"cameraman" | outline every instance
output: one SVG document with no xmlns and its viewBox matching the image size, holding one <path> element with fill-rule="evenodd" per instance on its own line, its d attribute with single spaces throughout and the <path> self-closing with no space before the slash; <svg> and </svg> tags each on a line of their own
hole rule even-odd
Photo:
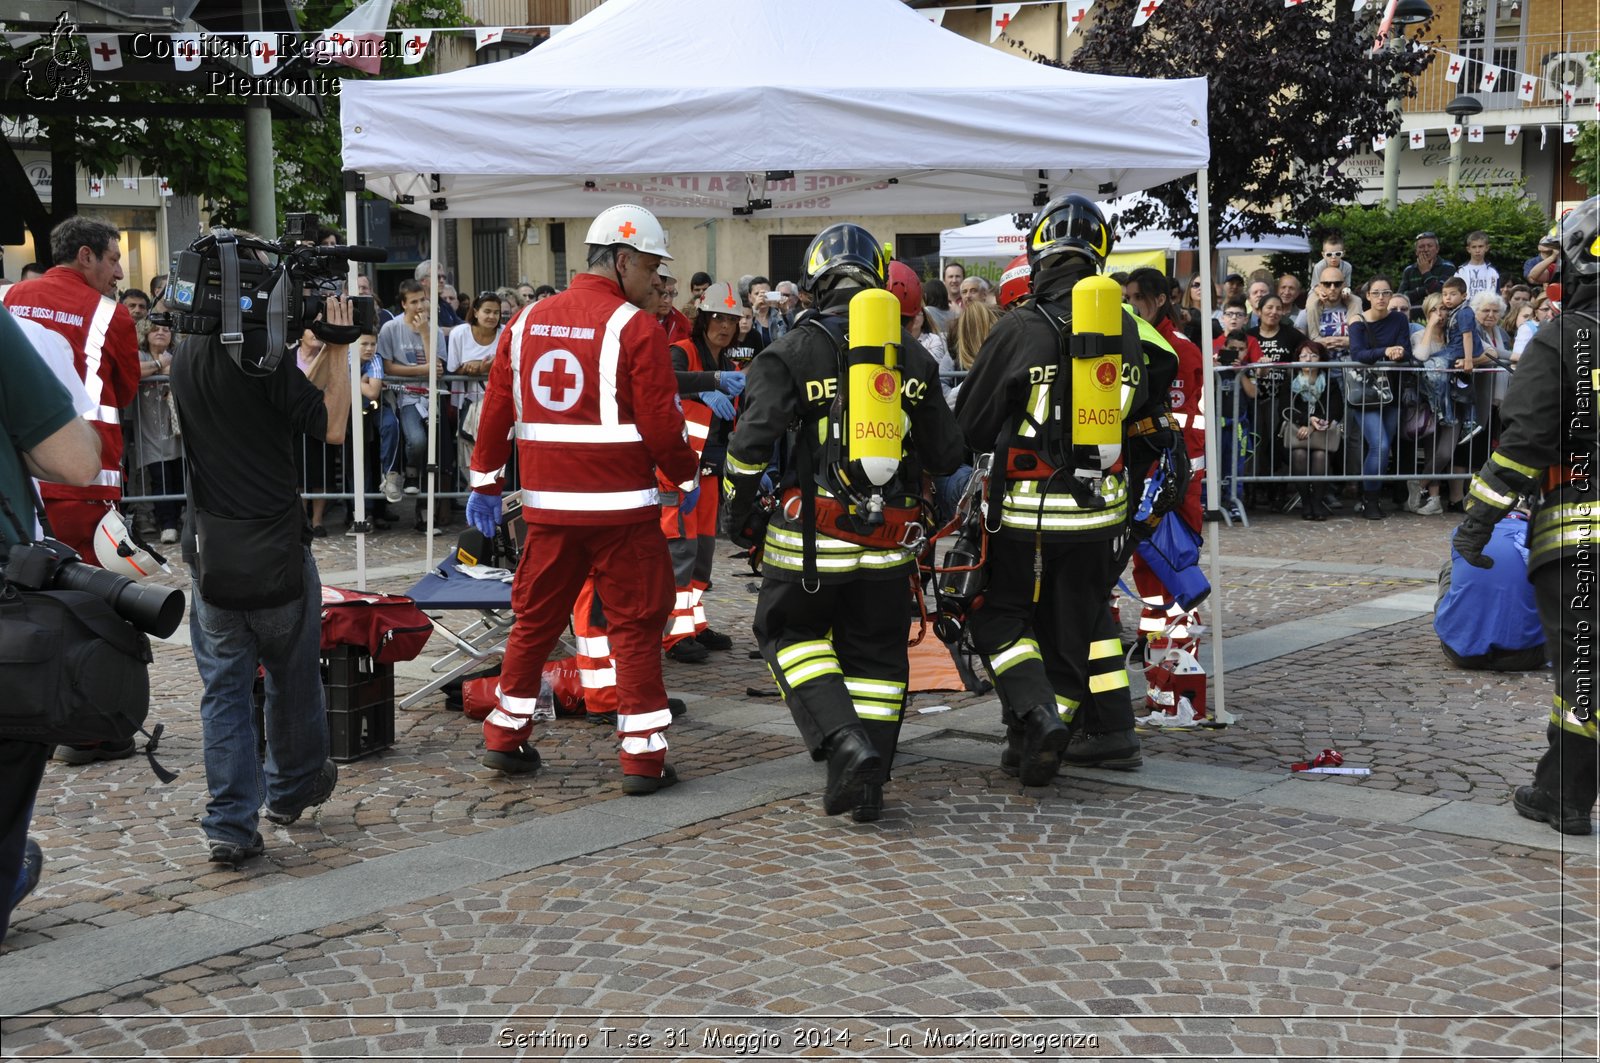
<svg viewBox="0 0 1600 1063">
<path fill-rule="evenodd" d="M 29 473 L 49 481 L 82 486 L 93 483 L 100 471 L 100 444 L 94 429 L 78 415 L 70 395 L 35 350 L 8 311 L 0 313 L 0 434 L 5 438 L 0 444 L 0 545 L 5 549 L 30 540 L 36 515 Z M 40 743 L 0 740 L 0 942 L 4 939 L 12 909 L 38 879 L 37 855 L 24 875 L 27 827 L 50 747 Z M 4 669 L 0 667 L 0 686 L 6 683 Z"/>
<path fill-rule="evenodd" d="M 319 662 L 321 594 L 318 572 L 310 548 L 313 537 L 300 501 L 294 453 L 303 434 L 337 447 L 345 441 L 350 415 L 348 345 L 356 338 L 350 301 L 342 296 L 328 298 L 325 315 L 311 326 L 327 345 L 304 375 L 291 357 L 281 357 L 269 373 L 251 372 L 227 353 L 217 334 L 184 336 L 182 357 L 175 359 L 171 382 L 189 458 L 189 512 L 183 536 L 183 555 L 193 571 L 190 623 L 196 661 L 204 687 L 201 710 L 209 801 L 201 823 L 213 862 L 235 866 L 264 851 L 257 816 L 265 798 L 267 818 L 284 826 L 332 795 L 338 770 L 328 756 L 328 737 Z M 259 762 L 252 713 L 252 688 L 258 665 L 265 670 L 266 765 Z M 265 329 L 245 332 L 245 347 L 266 345 Z"/>
</svg>

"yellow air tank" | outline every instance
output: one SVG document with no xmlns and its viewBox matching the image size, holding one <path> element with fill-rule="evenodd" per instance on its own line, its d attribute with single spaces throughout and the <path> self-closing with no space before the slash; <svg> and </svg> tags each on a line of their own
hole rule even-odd
<svg viewBox="0 0 1600 1063">
<path fill-rule="evenodd" d="M 1122 289 L 1113 279 L 1095 274 L 1080 281 L 1072 288 L 1072 445 L 1113 445 L 1122 443 L 1121 388 Z"/>
<path fill-rule="evenodd" d="M 873 486 L 882 487 L 893 478 L 903 455 L 901 393 L 901 374 L 897 358 L 901 335 L 900 304 L 890 292 L 871 288 L 855 295 L 849 302 L 849 342 L 851 347 L 848 376 L 846 456 L 850 470 L 864 476 Z"/>
</svg>

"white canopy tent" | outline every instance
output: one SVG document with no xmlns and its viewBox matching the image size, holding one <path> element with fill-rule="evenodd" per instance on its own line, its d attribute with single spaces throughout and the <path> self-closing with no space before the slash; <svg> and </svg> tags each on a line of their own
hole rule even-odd
<svg viewBox="0 0 1600 1063">
<path fill-rule="evenodd" d="M 1160 81 L 1076 73 L 1029 62 L 944 30 L 898 0 L 610 0 L 546 43 L 519 58 L 428 77 L 341 83 L 344 168 L 364 176 L 367 188 L 433 219 L 432 254 L 436 254 L 442 217 L 585 217 L 617 202 L 639 202 L 663 218 L 855 216 L 945 212 L 995 213 L 1030 210 L 1065 190 L 1102 196 L 1133 191 L 1198 172 L 1203 220 L 1209 152 L 1205 79 Z M 493 112 L 493 135 L 460 116 Z"/>
<path fill-rule="evenodd" d="M 966 226 L 944 230 L 940 233 L 940 257 L 945 258 L 967 259 L 986 258 L 1011 258 L 1024 250 L 1025 234 L 1017 229 L 1012 216 L 1007 213 Z M 1180 241 L 1173 231 L 1153 227 L 1127 233 L 1117 225 L 1116 219 L 1140 198 L 1135 194 L 1100 204 L 1115 233 L 1113 249 L 1116 253 L 1130 252 L 1192 250 L 1196 243 L 1191 240 Z M 1256 237 L 1242 236 L 1220 241 L 1216 249 L 1221 252 L 1310 253 L 1310 244 L 1304 234 L 1287 228 Z"/>
</svg>

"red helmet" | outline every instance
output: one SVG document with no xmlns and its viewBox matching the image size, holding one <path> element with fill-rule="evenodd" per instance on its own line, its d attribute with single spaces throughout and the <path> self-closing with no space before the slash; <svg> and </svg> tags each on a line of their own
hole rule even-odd
<svg viewBox="0 0 1600 1063">
<path fill-rule="evenodd" d="M 912 318 L 923 306 L 921 281 L 914 269 L 903 262 L 896 260 L 889 264 L 887 288 L 900 302 L 902 318 Z"/>
<path fill-rule="evenodd" d="M 1030 291 L 1032 269 L 1027 252 L 1015 257 L 1006 267 L 1001 276 L 998 295 L 998 301 L 1001 308 L 1007 308 Z"/>
</svg>

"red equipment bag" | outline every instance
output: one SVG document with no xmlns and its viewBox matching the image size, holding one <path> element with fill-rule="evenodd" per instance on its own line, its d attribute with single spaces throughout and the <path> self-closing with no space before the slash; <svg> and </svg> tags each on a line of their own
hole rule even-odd
<svg viewBox="0 0 1600 1063">
<path fill-rule="evenodd" d="M 500 676 L 497 674 L 468 680 L 462 684 L 462 710 L 465 716 L 474 720 L 484 720 L 498 704 L 498 687 Z"/>
<path fill-rule="evenodd" d="M 418 656 L 432 634 L 432 623 L 410 597 L 352 590 L 324 585 L 322 589 L 321 650 L 324 654 L 336 646 L 362 647 L 377 663 L 392 663 L 412 660 Z"/>
</svg>

